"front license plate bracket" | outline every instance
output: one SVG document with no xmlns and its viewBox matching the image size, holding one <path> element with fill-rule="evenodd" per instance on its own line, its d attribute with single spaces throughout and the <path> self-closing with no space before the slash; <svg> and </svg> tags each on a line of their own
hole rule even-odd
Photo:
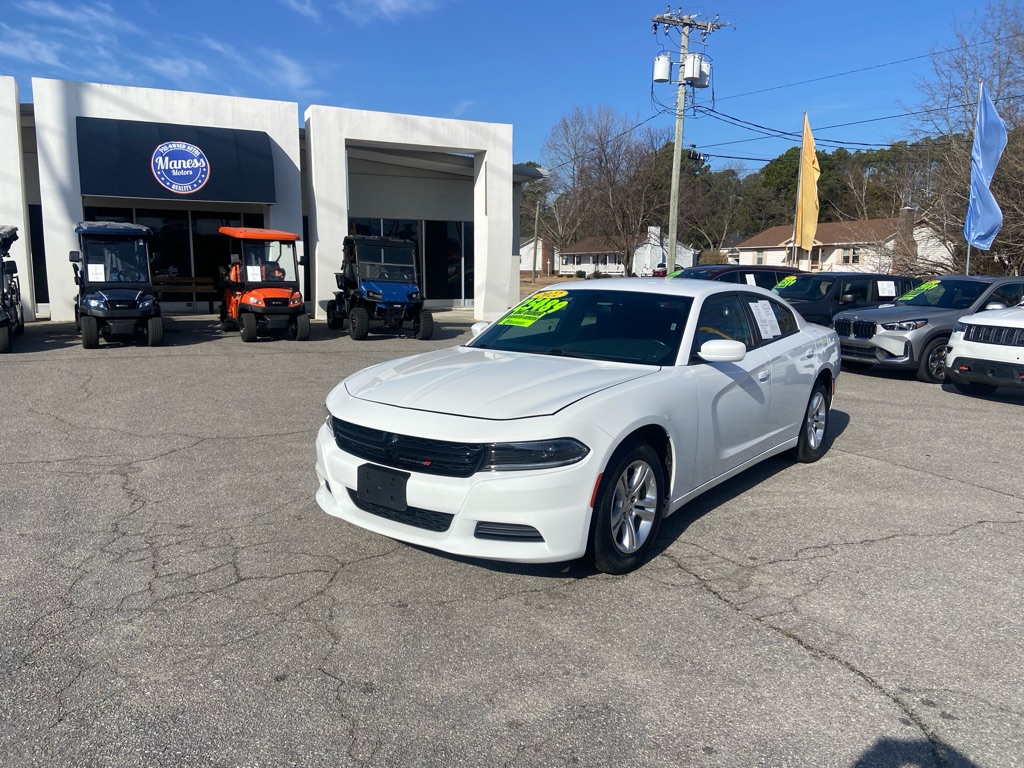
<svg viewBox="0 0 1024 768">
<path fill-rule="evenodd" d="M 406 487 L 410 473 L 383 468 L 372 464 L 365 464 L 358 467 L 357 472 L 357 497 L 364 502 L 401 512 L 407 510 Z"/>
</svg>

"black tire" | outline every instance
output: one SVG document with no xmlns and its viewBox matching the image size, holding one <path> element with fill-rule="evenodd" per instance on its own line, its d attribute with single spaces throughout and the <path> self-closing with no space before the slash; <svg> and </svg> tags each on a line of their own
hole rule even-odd
<svg viewBox="0 0 1024 768">
<path fill-rule="evenodd" d="M 917 373 L 917 378 L 923 382 L 941 384 L 945 378 L 945 349 L 949 340 L 945 338 L 937 338 L 928 343 L 924 348 Z"/>
<path fill-rule="evenodd" d="M 239 318 L 240 322 L 240 331 L 242 342 L 255 342 L 257 338 L 257 321 L 256 316 L 249 312 L 241 313 Z"/>
<path fill-rule="evenodd" d="M 842 360 L 842 367 L 851 371 L 865 371 L 870 369 L 874 366 L 872 363 L 857 361 L 852 361 Z"/>
<path fill-rule="evenodd" d="M 155 347 L 163 345 L 164 329 L 161 317 L 152 317 L 148 319 L 146 329 L 148 346 Z"/>
<path fill-rule="evenodd" d="M 0 354 L 6 354 L 11 352 L 12 348 L 12 336 L 10 327 L 8 325 L 0 326 Z"/>
<path fill-rule="evenodd" d="M 17 324 L 14 330 L 14 335 L 17 336 L 24 334 L 25 330 L 25 326 L 24 311 L 20 301 L 17 306 L 17 313 L 18 319 Z"/>
<path fill-rule="evenodd" d="M 99 343 L 99 332 L 97 319 L 89 315 L 85 315 L 80 318 L 82 341 L 83 348 L 90 349 L 97 348 Z"/>
<path fill-rule="evenodd" d="M 336 301 L 330 301 L 327 306 L 327 324 L 330 329 L 339 330 L 343 328 L 344 324 L 344 315 L 338 312 Z"/>
<path fill-rule="evenodd" d="M 413 322 L 413 329 L 415 338 L 419 340 L 428 340 L 432 338 L 434 325 L 432 315 L 429 311 L 421 310 Z"/>
<path fill-rule="evenodd" d="M 830 411 L 830 397 L 828 387 L 823 383 L 818 381 L 812 390 L 800 429 L 798 443 L 793 453 L 796 460 L 802 463 L 811 463 L 816 461 L 824 455 L 827 449 L 827 436 Z"/>
<path fill-rule="evenodd" d="M 998 386 L 981 382 L 963 381 L 955 379 L 951 376 L 949 378 L 954 387 L 960 392 L 964 394 L 976 396 L 991 395 L 998 389 Z"/>
<path fill-rule="evenodd" d="M 294 340 L 300 341 L 304 341 L 308 339 L 310 332 L 310 323 L 308 314 L 302 314 L 295 317 L 294 323 L 290 323 L 288 328 L 290 337 Z"/>
<path fill-rule="evenodd" d="M 227 311 L 225 305 L 222 303 L 220 311 L 220 323 L 222 332 L 233 332 L 238 330 L 238 324 L 227 315 Z"/>
<path fill-rule="evenodd" d="M 662 463 L 658 455 L 650 445 L 642 442 L 626 442 L 613 455 L 599 485 L 591 522 L 587 558 L 597 570 L 610 574 L 625 574 L 641 566 L 648 558 L 658 533 L 663 515 L 667 489 Z"/>
<path fill-rule="evenodd" d="M 349 314 L 349 333 L 351 338 L 355 340 L 363 340 L 367 338 L 369 327 L 369 316 L 367 310 L 363 307 L 354 307 Z"/>
</svg>

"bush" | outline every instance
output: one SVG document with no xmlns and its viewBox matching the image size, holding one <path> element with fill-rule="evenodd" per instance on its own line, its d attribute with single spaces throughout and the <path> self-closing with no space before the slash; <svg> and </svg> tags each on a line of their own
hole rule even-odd
<svg viewBox="0 0 1024 768">
<path fill-rule="evenodd" d="M 585 271 L 581 270 L 577 270 L 575 274 L 575 277 L 581 279 L 585 279 L 586 275 Z"/>
<path fill-rule="evenodd" d="M 595 269 L 591 276 L 592 279 L 599 279 L 605 276 L 603 274 L 599 271 L 601 270 Z"/>
</svg>

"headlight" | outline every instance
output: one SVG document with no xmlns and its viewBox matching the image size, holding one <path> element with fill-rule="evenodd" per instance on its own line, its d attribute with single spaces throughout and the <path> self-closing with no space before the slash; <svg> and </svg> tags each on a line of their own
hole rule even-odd
<svg viewBox="0 0 1024 768">
<path fill-rule="evenodd" d="M 248 303 L 255 305 L 261 305 L 263 304 L 262 300 L 258 297 L 250 295 L 246 299 Z"/>
<path fill-rule="evenodd" d="M 289 306 L 297 306 L 303 303 L 302 298 L 300 294 L 294 294 L 289 301 Z"/>
<path fill-rule="evenodd" d="M 482 470 L 487 471 L 500 471 L 545 469 L 569 465 L 580 461 L 590 452 L 589 448 L 573 438 L 560 438 L 551 440 L 507 443 L 498 443 L 488 446 L 488 450 Z"/>
<path fill-rule="evenodd" d="M 86 301 L 87 306 L 91 308 L 104 309 L 108 308 L 107 302 L 105 300 L 98 298 L 87 298 Z"/>
<path fill-rule="evenodd" d="M 139 309 L 145 309 L 149 308 L 153 305 L 154 301 L 154 297 L 146 297 L 139 301 Z"/>
<path fill-rule="evenodd" d="M 911 331 L 922 327 L 927 324 L 928 320 L 923 319 L 917 320 L 899 321 L 879 324 L 884 330 L 895 331 Z"/>
<path fill-rule="evenodd" d="M 421 295 L 419 291 L 415 291 L 408 294 L 408 301 L 421 301 Z"/>
<path fill-rule="evenodd" d="M 379 301 L 383 299 L 383 294 L 379 291 L 371 290 L 367 290 L 366 294 L 368 299 L 372 300 Z"/>
<path fill-rule="evenodd" d="M 965 322 L 957 321 L 954 326 L 953 333 L 962 333 L 966 332 L 968 326 Z"/>
</svg>

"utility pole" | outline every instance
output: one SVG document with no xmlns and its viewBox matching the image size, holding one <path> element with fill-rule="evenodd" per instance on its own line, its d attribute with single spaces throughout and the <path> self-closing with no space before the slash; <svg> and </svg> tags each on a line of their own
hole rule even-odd
<svg viewBox="0 0 1024 768">
<path fill-rule="evenodd" d="M 539 239 L 539 223 L 540 199 L 538 198 L 536 205 L 534 224 L 534 243 L 533 252 L 532 283 L 536 283 L 537 269 L 537 259 Z"/>
<path fill-rule="evenodd" d="M 682 70 L 687 60 L 691 30 L 697 29 L 701 32 L 703 41 L 709 33 L 727 25 L 718 22 L 718 17 L 713 21 L 698 21 L 694 15 L 683 14 L 680 9 L 674 13 L 669 10 L 652 18 L 653 32 L 657 34 L 658 25 L 662 25 L 666 34 L 670 26 L 679 27 L 681 31 L 679 74 L 676 101 L 676 115 L 672 173 L 671 180 L 669 225 L 669 253 L 666 265 L 671 273 L 676 262 L 676 249 L 678 237 L 678 219 L 680 168 L 682 156 L 683 129 L 685 108 L 686 84 Z"/>
</svg>

